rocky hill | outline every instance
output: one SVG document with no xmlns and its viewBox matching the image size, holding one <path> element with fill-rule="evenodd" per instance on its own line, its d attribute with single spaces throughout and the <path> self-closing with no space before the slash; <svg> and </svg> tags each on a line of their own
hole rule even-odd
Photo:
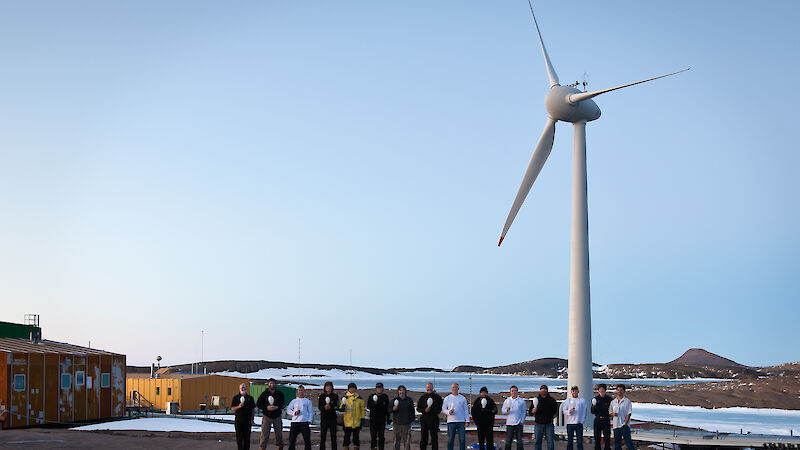
<svg viewBox="0 0 800 450">
<path fill-rule="evenodd" d="M 466 365 L 459 366 L 453 369 L 453 372 L 471 372 L 501 374 L 514 374 L 558 377 L 565 373 L 567 365 L 567 360 L 560 358 L 539 358 L 539 359 L 501 366 L 485 367 Z"/>
<path fill-rule="evenodd" d="M 745 367 L 743 365 L 731 360 L 699 348 L 693 348 L 688 350 L 682 355 L 674 360 L 667 363 L 668 364 L 677 364 L 695 366 L 713 366 L 736 367 Z"/>
</svg>

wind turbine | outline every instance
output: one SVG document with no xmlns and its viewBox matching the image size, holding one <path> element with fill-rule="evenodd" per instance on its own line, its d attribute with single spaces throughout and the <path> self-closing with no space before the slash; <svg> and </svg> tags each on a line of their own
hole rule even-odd
<svg viewBox="0 0 800 450">
<path fill-rule="evenodd" d="M 519 210 L 552 150 L 556 121 L 572 122 L 574 127 L 573 159 L 570 288 L 568 386 L 578 386 L 583 397 L 589 399 L 593 395 L 591 337 L 591 319 L 589 275 L 588 222 L 585 123 L 598 119 L 602 113 L 592 98 L 604 93 L 684 72 L 688 69 L 610 88 L 591 92 L 582 92 L 574 86 L 561 86 L 546 50 L 530 0 L 528 1 L 541 47 L 550 84 L 549 90 L 545 97 L 545 105 L 548 116 L 542 135 L 537 143 L 503 229 L 498 246 L 502 243 Z"/>
</svg>

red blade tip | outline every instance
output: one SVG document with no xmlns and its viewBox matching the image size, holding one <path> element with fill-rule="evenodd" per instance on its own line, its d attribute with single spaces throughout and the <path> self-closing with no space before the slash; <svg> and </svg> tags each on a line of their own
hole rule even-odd
<svg viewBox="0 0 800 450">
<path fill-rule="evenodd" d="M 501 245 L 504 239 L 504 237 L 501 237 L 498 244 L 498 248 Z"/>
</svg>

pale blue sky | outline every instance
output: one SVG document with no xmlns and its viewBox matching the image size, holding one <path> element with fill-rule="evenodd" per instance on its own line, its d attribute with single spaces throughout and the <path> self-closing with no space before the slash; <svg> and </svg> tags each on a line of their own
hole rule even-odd
<svg viewBox="0 0 800 450">
<path fill-rule="evenodd" d="M 0 2 L 0 295 L 4 306 L 1 320 L 20 321 L 25 313 L 41 313 L 45 337 L 125 353 L 130 363 L 147 364 L 158 354 L 171 364 L 200 358 L 200 330 L 206 330 L 205 359 L 295 360 L 300 336 L 303 361 L 345 363 L 351 348 L 355 365 L 451 367 L 463 363 L 495 365 L 548 356 L 566 357 L 572 125 L 558 123 L 554 150 L 502 247 L 496 242 L 546 116 L 542 102 L 548 83 L 526 1 L 306 2 Z M 798 202 L 797 50 L 799 2 L 569 2 L 533 3 L 555 68 L 563 84 L 586 77 L 594 90 L 690 67 L 691 72 L 597 97 L 604 116 L 587 126 L 594 359 L 599 363 L 668 361 L 690 347 L 702 347 L 749 365 L 800 360 L 796 345 L 800 216 Z"/>
</svg>

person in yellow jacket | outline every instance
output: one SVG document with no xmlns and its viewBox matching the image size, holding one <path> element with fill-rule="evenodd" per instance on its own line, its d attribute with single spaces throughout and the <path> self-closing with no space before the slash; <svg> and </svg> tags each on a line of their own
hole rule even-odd
<svg viewBox="0 0 800 450">
<path fill-rule="evenodd" d="M 349 450 L 351 442 L 352 441 L 353 448 L 357 450 L 359 447 L 359 434 L 365 415 L 366 410 L 364 401 L 357 392 L 357 388 L 356 384 L 351 382 L 348 386 L 348 391 L 342 398 L 340 410 L 344 412 L 343 418 L 344 438 L 343 446 L 345 450 Z"/>
</svg>

